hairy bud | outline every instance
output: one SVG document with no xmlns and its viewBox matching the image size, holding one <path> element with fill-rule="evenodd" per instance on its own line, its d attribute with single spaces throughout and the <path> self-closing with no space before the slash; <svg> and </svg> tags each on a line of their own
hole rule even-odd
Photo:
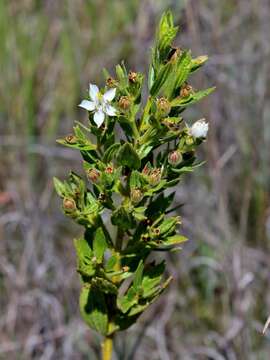
<svg viewBox="0 0 270 360">
<path fill-rule="evenodd" d="M 119 101 L 118 103 L 119 107 L 123 110 L 127 110 L 129 109 L 131 105 L 131 101 L 129 97 L 127 96 L 122 96 Z"/>
<path fill-rule="evenodd" d="M 175 166 L 177 166 L 182 160 L 182 155 L 180 151 L 176 150 L 169 153 L 168 157 L 168 161 L 170 165 Z"/>
<path fill-rule="evenodd" d="M 67 143 L 72 144 L 73 144 L 77 142 L 77 140 L 76 136 L 75 136 L 71 134 L 71 135 L 66 136 L 65 139 Z"/>
<path fill-rule="evenodd" d="M 109 88 L 113 88 L 117 86 L 117 82 L 114 78 L 110 77 L 108 79 L 107 77 L 106 84 Z"/>
<path fill-rule="evenodd" d="M 93 168 L 87 171 L 87 176 L 89 180 L 93 183 L 97 183 L 100 177 L 100 173 L 97 169 Z"/>
<path fill-rule="evenodd" d="M 142 199 L 143 198 L 143 194 L 141 190 L 137 188 L 133 189 L 132 189 L 130 194 L 131 200 L 134 204 L 135 204 L 139 203 Z"/>
<path fill-rule="evenodd" d="M 63 206 L 64 210 L 71 212 L 72 211 L 76 209 L 76 204 L 74 200 L 75 199 L 69 198 L 64 198 L 63 201 Z"/>
<path fill-rule="evenodd" d="M 161 170 L 157 168 L 158 169 L 153 169 L 149 175 L 148 180 L 149 178 L 149 183 L 153 186 L 157 185 L 160 182 L 161 178 Z"/>
<path fill-rule="evenodd" d="M 170 112 L 171 110 L 171 106 L 170 102 L 164 97 L 162 97 L 157 100 L 157 109 L 159 113 L 163 116 L 167 116 Z"/>
<path fill-rule="evenodd" d="M 137 78 L 138 74 L 136 72 L 130 71 L 128 75 L 128 78 L 131 83 L 135 83 L 137 80 Z"/>
<path fill-rule="evenodd" d="M 182 98 L 188 97 L 191 93 L 192 95 L 193 90 L 192 86 L 186 83 L 185 83 L 183 87 L 181 89 L 180 93 L 180 97 L 184 97 Z"/>
</svg>

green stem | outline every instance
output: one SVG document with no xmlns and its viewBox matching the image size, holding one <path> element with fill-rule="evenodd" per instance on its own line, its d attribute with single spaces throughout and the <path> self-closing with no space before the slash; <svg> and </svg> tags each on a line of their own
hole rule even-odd
<svg viewBox="0 0 270 360">
<path fill-rule="evenodd" d="M 112 356 L 113 346 L 113 339 L 112 335 L 110 336 L 106 336 L 102 345 L 102 360 L 111 360 Z"/>
</svg>

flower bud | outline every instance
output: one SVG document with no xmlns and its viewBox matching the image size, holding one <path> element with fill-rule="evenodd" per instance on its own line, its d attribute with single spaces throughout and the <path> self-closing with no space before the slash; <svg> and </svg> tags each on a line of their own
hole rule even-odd
<svg viewBox="0 0 270 360">
<path fill-rule="evenodd" d="M 173 63 L 175 63 L 181 54 L 182 52 L 183 51 L 179 48 L 173 48 L 169 56 L 170 56 L 169 60 Z"/>
<path fill-rule="evenodd" d="M 188 97 L 191 93 L 192 95 L 193 90 L 192 86 L 187 84 L 186 82 L 183 87 L 181 89 L 180 93 L 180 97 L 184 97 L 182 98 Z"/>
<path fill-rule="evenodd" d="M 76 209 L 76 204 L 74 200 L 75 199 L 69 198 L 64 198 L 63 201 L 63 206 L 64 210 L 71 212 L 72 211 Z"/>
<path fill-rule="evenodd" d="M 131 200 L 134 204 L 136 204 L 140 202 L 143 198 L 143 194 L 141 190 L 137 188 L 133 188 L 135 189 L 132 189 L 130 194 Z"/>
<path fill-rule="evenodd" d="M 105 168 L 105 173 L 110 174 L 112 174 L 114 171 L 114 169 L 112 165 L 110 165 Z"/>
<path fill-rule="evenodd" d="M 130 71 L 128 75 L 128 78 L 131 83 L 135 83 L 137 80 L 137 78 L 138 74 L 136 72 Z"/>
<path fill-rule="evenodd" d="M 201 119 L 194 123 L 190 129 L 190 134 L 195 138 L 206 138 L 209 126 L 208 123 L 205 122 L 205 119 Z"/>
<path fill-rule="evenodd" d="M 171 106 L 170 102 L 164 97 L 162 97 L 157 100 L 157 109 L 159 113 L 163 116 L 167 116 L 170 112 L 171 110 Z"/>
<path fill-rule="evenodd" d="M 75 136 L 71 134 L 72 135 L 69 135 L 65 137 L 65 141 L 70 144 L 74 144 L 78 141 L 77 140 L 76 136 Z"/>
<path fill-rule="evenodd" d="M 97 183 L 100 177 L 100 173 L 97 169 L 93 168 L 89 169 L 88 168 L 87 175 L 88 179 L 93 183 Z"/>
<path fill-rule="evenodd" d="M 118 103 L 119 107 L 123 110 L 127 110 L 129 109 L 131 105 L 131 101 L 129 97 L 127 96 L 122 96 L 119 101 Z"/>
<path fill-rule="evenodd" d="M 157 185 L 160 182 L 161 178 L 161 173 L 160 169 L 156 168 L 158 169 L 153 169 L 150 174 L 148 178 L 150 184 L 153 186 Z"/>
<path fill-rule="evenodd" d="M 182 160 L 182 153 L 181 155 L 180 151 L 176 150 L 169 153 L 168 157 L 168 161 L 170 165 L 175 166 L 177 166 Z"/>
<path fill-rule="evenodd" d="M 143 169 L 142 172 L 143 175 L 148 176 L 151 172 L 151 167 L 146 164 Z"/>
<path fill-rule="evenodd" d="M 106 84 L 109 88 L 113 88 L 117 86 L 117 82 L 114 78 L 110 77 L 108 79 L 107 77 Z"/>
</svg>

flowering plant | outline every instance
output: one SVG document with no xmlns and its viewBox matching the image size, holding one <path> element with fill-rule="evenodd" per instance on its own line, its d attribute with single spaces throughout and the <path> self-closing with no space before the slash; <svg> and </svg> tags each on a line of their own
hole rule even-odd
<svg viewBox="0 0 270 360">
<path fill-rule="evenodd" d="M 193 59 L 190 52 L 171 46 L 179 28 L 174 26 L 171 12 L 167 12 L 161 17 L 152 54 L 148 77 L 148 95 L 146 103 L 143 108 L 142 90 L 144 82 L 144 75 L 132 71 L 128 72 L 123 64 L 116 66 L 116 76 L 112 77 L 106 70 L 106 87 L 100 90 L 96 85 L 90 84 L 89 91 L 90 100 L 83 100 L 79 106 L 87 110 L 89 117 L 89 127 L 79 123 L 74 128 L 74 134 L 60 140 L 59 143 L 80 151 L 87 180 L 71 171 L 67 181 L 54 180 L 56 191 L 63 200 L 63 212 L 85 228 L 84 236 L 74 240 L 78 261 L 77 271 L 80 275 L 82 286 L 80 298 L 80 308 L 82 316 L 89 326 L 105 336 L 103 348 L 103 359 L 110 359 L 112 351 L 112 338 L 117 331 L 125 330 L 136 322 L 138 318 L 161 294 L 169 284 L 172 278 L 163 279 L 165 268 L 165 262 L 148 261 L 149 255 L 157 251 L 171 251 L 187 240 L 177 232 L 181 222 L 180 216 L 170 216 L 176 209 L 171 208 L 175 193 L 167 190 L 176 186 L 183 175 L 196 167 L 196 149 L 207 137 L 208 125 L 203 119 L 198 121 L 190 127 L 186 125 L 182 116 L 184 110 L 212 92 L 213 88 L 195 92 L 188 82 L 189 76 L 199 69 L 208 59 L 204 55 Z M 116 230 L 116 236 L 108 230 L 104 215 L 110 213 L 110 223 Z"/>
</svg>

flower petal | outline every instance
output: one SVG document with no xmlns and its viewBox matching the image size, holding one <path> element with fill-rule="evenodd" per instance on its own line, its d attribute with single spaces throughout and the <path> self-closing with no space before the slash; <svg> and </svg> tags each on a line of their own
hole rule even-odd
<svg viewBox="0 0 270 360">
<path fill-rule="evenodd" d="M 98 100 L 98 98 L 99 88 L 95 85 L 90 83 L 89 86 L 89 95 L 92 101 L 93 100 L 95 102 L 99 101 Z"/>
<path fill-rule="evenodd" d="M 117 112 L 115 108 L 108 104 L 106 104 L 104 108 L 104 112 L 108 115 L 111 116 L 115 116 Z"/>
<path fill-rule="evenodd" d="M 99 110 L 95 112 L 94 117 L 94 122 L 98 125 L 96 126 L 100 127 L 104 121 L 105 116 L 104 112 L 100 109 Z"/>
<path fill-rule="evenodd" d="M 85 109 L 89 111 L 93 111 L 94 110 L 96 106 L 94 102 L 86 100 L 83 100 L 78 106 Z"/>
<path fill-rule="evenodd" d="M 104 93 L 106 94 L 103 95 L 103 99 L 106 101 L 112 101 L 114 98 L 116 94 L 116 88 L 112 88 L 114 89 L 111 89 Z"/>
</svg>

